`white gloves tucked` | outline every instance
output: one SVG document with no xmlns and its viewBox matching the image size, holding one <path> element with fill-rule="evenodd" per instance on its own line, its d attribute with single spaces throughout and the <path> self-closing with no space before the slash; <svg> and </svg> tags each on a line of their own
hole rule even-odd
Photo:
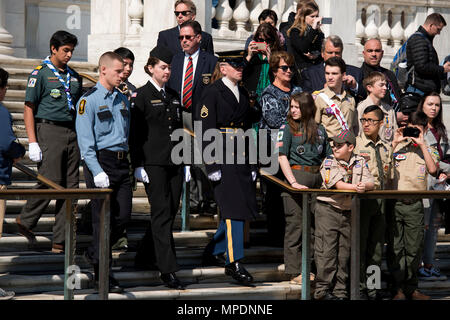
<svg viewBox="0 0 450 320">
<path fill-rule="evenodd" d="M 191 180 L 190 166 L 185 166 L 184 169 L 185 177 L 185 181 L 188 182 Z"/>
<path fill-rule="evenodd" d="M 145 183 L 149 183 L 149 179 L 147 174 L 144 168 L 145 167 L 139 167 L 135 169 L 134 173 L 134 177 L 139 181 L 141 181 Z"/>
<path fill-rule="evenodd" d="M 96 187 L 101 188 L 105 188 L 109 187 L 110 183 L 109 182 L 109 178 L 107 174 L 104 172 L 102 172 L 100 173 L 94 177 L 94 182 Z"/>
<path fill-rule="evenodd" d="M 219 181 L 221 178 L 221 171 L 219 170 L 214 172 L 213 172 L 209 174 L 208 173 L 208 178 L 212 181 Z"/>
<path fill-rule="evenodd" d="M 253 171 L 251 172 L 252 176 L 252 181 L 254 182 L 256 180 L 257 176 L 257 172 L 255 171 Z"/>
<path fill-rule="evenodd" d="M 37 142 L 33 142 L 29 144 L 29 157 L 32 161 L 37 162 L 43 161 L 42 160 L 42 152 Z"/>
</svg>

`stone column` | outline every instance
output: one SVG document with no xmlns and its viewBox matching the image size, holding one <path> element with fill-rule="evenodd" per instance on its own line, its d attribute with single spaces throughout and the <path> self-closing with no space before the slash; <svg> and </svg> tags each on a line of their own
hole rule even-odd
<svg viewBox="0 0 450 320">
<path fill-rule="evenodd" d="M 14 52 L 14 51 L 11 47 L 13 40 L 13 36 L 5 29 L 6 21 L 5 15 L 6 11 L 5 4 L 6 4 L 6 0 L 0 0 L 0 58 L 11 58 Z"/>
</svg>

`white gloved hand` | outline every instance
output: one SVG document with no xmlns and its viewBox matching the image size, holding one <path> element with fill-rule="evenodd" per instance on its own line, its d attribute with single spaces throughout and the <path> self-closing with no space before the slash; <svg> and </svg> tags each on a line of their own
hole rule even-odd
<svg viewBox="0 0 450 320">
<path fill-rule="evenodd" d="M 37 142 L 33 142 L 29 144 L 29 157 L 32 161 L 37 162 L 43 161 L 42 160 L 42 152 Z"/>
<path fill-rule="evenodd" d="M 186 166 L 184 167 L 185 177 L 185 181 L 188 182 L 192 179 L 191 178 L 190 166 Z"/>
<path fill-rule="evenodd" d="M 109 178 L 107 174 L 104 172 L 102 172 L 100 173 L 94 177 L 94 182 L 96 187 L 101 188 L 105 188 L 109 187 L 110 183 L 109 182 Z"/>
<path fill-rule="evenodd" d="M 147 174 L 144 168 L 145 167 L 139 167 L 135 169 L 134 173 L 134 177 L 139 181 L 141 181 L 145 183 L 149 183 L 149 179 Z"/>
<path fill-rule="evenodd" d="M 208 178 L 212 181 L 219 181 L 221 178 L 221 171 L 219 170 L 217 171 L 216 171 L 212 173 L 208 174 Z"/>
<path fill-rule="evenodd" d="M 255 171 L 253 171 L 251 172 L 252 176 L 252 181 L 255 181 L 257 177 L 257 172 Z"/>
</svg>

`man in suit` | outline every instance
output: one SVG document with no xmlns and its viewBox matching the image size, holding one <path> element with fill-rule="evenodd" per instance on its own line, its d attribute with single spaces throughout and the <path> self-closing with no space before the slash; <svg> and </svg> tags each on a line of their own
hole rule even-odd
<svg viewBox="0 0 450 320">
<path fill-rule="evenodd" d="M 322 64 L 314 65 L 302 71 L 302 84 L 301 86 L 303 90 L 311 93 L 323 89 L 326 82 L 325 79 L 325 63 Z M 363 79 L 363 75 L 360 68 L 350 65 L 346 65 L 346 73 L 343 78 L 344 88 L 349 91 L 358 101 L 364 96 L 365 92 L 364 88 L 362 84 Z M 340 37 L 333 35 L 324 39 L 321 52 L 322 56 L 325 61 L 332 57 L 337 57 L 342 58 L 343 48 L 343 43 Z"/>
<path fill-rule="evenodd" d="M 158 47 L 162 45 L 168 47 L 174 55 L 180 52 L 183 50 L 180 44 L 179 38 L 180 32 L 180 27 L 184 22 L 189 21 L 194 21 L 196 16 L 196 7 L 194 3 L 190 0 L 176 0 L 174 7 L 175 9 L 174 13 L 178 24 L 176 27 L 159 32 L 157 43 Z M 214 55 L 213 42 L 212 36 L 208 33 L 201 31 L 201 41 L 200 46 L 201 50 L 209 52 Z"/>
<path fill-rule="evenodd" d="M 184 127 L 193 132 L 192 112 L 195 112 L 204 88 L 210 83 L 212 74 L 218 59 L 213 54 L 201 50 L 200 46 L 202 38 L 202 33 L 200 24 L 196 21 L 189 20 L 180 25 L 180 43 L 183 51 L 175 55 L 171 64 L 172 72 L 171 78 L 169 79 L 168 86 L 179 93 L 183 106 L 182 111 Z M 190 206 L 199 211 L 207 211 L 216 212 L 213 194 L 208 180 L 206 176 L 206 170 L 204 165 L 197 165 L 192 167 L 190 189 Z"/>
</svg>

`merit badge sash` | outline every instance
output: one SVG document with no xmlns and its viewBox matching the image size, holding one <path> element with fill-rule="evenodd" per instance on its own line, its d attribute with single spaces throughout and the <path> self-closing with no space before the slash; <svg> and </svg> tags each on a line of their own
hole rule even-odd
<svg viewBox="0 0 450 320">
<path fill-rule="evenodd" d="M 326 94 L 322 92 L 319 95 L 325 102 L 329 107 L 330 108 L 332 113 L 338 121 L 341 126 L 343 130 L 349 130 L 347 123 L 340 109 Z"/>
</svg>

